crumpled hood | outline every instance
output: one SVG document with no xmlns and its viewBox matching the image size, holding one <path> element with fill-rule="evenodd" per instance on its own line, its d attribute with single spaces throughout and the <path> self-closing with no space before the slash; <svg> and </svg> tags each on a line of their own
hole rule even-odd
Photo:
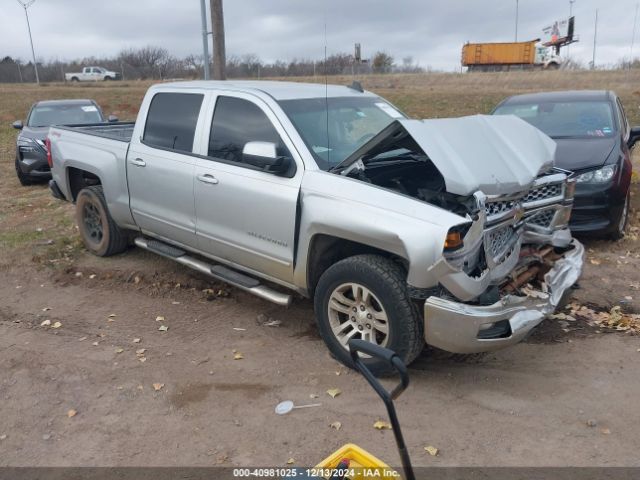
<svg viewBox="0 0 640 480">
<path fill-rule="evenodd" d="M 488 195 L 515 193 L 526 189 L 540 173 L 553 166 L 556 148 L 555 142 L 541 131 L 514 115 L 494 116 L 477 115 L 458 118 L 418 120 L 403 119 L 398 121 L 424 151 L 442 175 L 448 192 L 461 195 L 469 195 L 478 190 Z"/>
<path fill-rule="evenodd" d="M 556 143 L 541 131 L 514 115 L 491 116 L 487 115 L 476 115 L 458 118 L 418 120 L 397 119 L 331 170 L 340 172 L 361 159 L 366 166 L 368 160 L 384 152 L 400 148 L 416 148 L 409 145 L 415 143 L 422 149 L 442 175 L 448 193 L 466 196 L 480 190 L 487 195 L 509 194 L 527 190 L 536 177 L 553 166 L 556 148 Z"/>
</svg>

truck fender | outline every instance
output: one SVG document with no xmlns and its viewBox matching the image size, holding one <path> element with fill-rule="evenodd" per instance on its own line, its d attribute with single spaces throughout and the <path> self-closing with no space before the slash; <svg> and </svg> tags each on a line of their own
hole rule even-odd
<svg viewBox="0 0 640 480">
<path fill-rule="evenodd" d="M 302 213 L 300 223 L 298 247 L 294 272 L 294 284 L 311 293 L 314 285 L 309 283 L 309 264 L 315 253 L 312 249 L 318 236 L 325 236 L 364 247 L 364 252 L 356 250 L 356 254 L 376 252 L 399 259 L 408 266 L 408 283 L 421 288 L 436 285 L 438 281 L 428 272 L 428 268 L 440 258 L 447 232 L 447 228 L 431 225 L 418 221 L 408 222 L 405 216 L 391 212 L 379 210 L 366 204 L 328 196 L 307 193 L 302 198 Z"/>
</svg>

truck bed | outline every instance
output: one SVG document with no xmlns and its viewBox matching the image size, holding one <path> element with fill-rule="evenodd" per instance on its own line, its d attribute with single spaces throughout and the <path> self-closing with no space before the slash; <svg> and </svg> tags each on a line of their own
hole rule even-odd
<svg viewBox="0 0 640 480">
<path fill-rule="evenodd" d="M 80 124 L 78 125 L 58 126 L 57 129 L 69 130 L 80 133 L 111 139 L 128 143 L 131 139 L 133 133 L 135 122 L 117 122 L 115 123 Z"/>
</svg>

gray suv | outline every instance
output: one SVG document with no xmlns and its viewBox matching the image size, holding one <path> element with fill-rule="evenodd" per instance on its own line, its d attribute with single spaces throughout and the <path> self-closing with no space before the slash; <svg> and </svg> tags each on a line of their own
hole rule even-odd
<svg viewBox="0 0 640 480">
<path fill-rule="evenodd" d="M 21 184 L 26 186 L 36 182 L 46 181 L 51 178 L 50 166 L 47 160 L 47 147 L 45 143 L 50 125 L 92 124 L 118 121 L 117 117 L 111 116 L 106 120 L 101 109 L 95 101 L 86 99 L 76 99 L 74 100 L 56 100 L 42 101 L 33 105 L 27 117 L 26 124 L 19 120 L 12 124 L 13 128 L 20 130 L 16 143 L 15 166 L 17 176 Z"/>
</svg>

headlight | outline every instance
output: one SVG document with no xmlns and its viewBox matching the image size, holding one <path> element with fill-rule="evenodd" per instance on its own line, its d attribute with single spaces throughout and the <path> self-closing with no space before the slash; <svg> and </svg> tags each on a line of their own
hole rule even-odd
<svg viewBox="0 0 640 480">
<path fill-rule="evenodd" d="M 17 141 L 17 145 L 20 147 L 29 147 L 34 146 L 34 142 L 31 138 L 25 137 L 18 137 Z"/>
<path fill-rule="evenodd" d="M 597 170 L 586 172 L 578 176 L 576 180 L 579 183 L 602 183 L 610 181 L 614 177 L 616 166 L 614 165 L 608 165 Z"/>
</svg>

